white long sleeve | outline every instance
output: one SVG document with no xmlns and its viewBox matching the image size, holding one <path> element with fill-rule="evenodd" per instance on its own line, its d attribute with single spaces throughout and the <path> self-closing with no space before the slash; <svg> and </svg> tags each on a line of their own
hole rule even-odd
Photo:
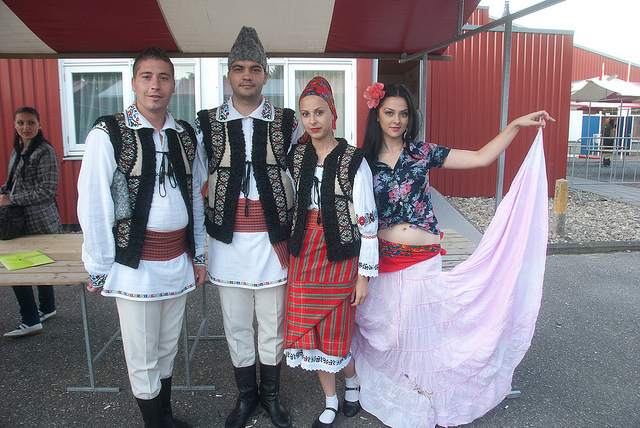
<svg viewBox="0 0 640 428">
<path fill-rule="evenodd" d="M 367 162 L 363 160 L 355 176 L 353 194 L 355 211 L 358 221 L 358 226 L 361 236 L 361 245 L 358 263 L 358 274 L 369 277 L 377 276 L 378 270 L 379 256 L 378 241 L 377 237 L 378 223 L 373 186 L 372 174 Z"/>
<path fill-rule="evenodd" d="M 115 242 L 113 232 L 115 220 L 114 205 L 110 189 L 116 165 L 113 148 L 108 136 L 104 130 L 95 128 L 88 133 L 85 145 L 85 151 L 78 179 L 78 201 L 77 212 L 80 225 L 83 231 L 84 241 L 82 248 L 82 259 L 88 272 L 93 275 L 103 275 L 109 273 L 115 259 Z"/>
</svg>

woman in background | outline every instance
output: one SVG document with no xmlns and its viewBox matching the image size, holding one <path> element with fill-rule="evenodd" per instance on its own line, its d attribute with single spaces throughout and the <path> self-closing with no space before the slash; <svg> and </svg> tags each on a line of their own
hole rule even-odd
<svg viewBox="0 0 640 428">
<path fill-rule="evenodd" d="M 42 134 L 39 112 L 34 107 L 21 107 L 14 113 L 14 124 L 15 132 L 13 144 L 14 148 L 9 161 L 7 182 L 0 188 L 0 207 L 12 204 L 24 207 L 26 221 L 23 234 L 41 234 L 62 233 L 62 226 L 56 201 L 56 196 L 59 177 L 58 163 L 55 151 Z M 19 304 L 22 322 L 16 330 L 5 333 L 4 337 L 20 337 L 42 332 L 42 322 L 56 316 L 54 292 L 52 285 L 38 285 L 39 308 L 36 304 L 32 286 L 12 286 Z"/>
</svg>

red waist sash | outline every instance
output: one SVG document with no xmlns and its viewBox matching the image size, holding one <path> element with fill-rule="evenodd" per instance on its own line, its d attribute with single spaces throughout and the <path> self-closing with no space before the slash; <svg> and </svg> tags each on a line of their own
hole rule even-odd
<svg viewBox="0 0 640 428">
<path fill-rule="evenodd" d="M 312 230 L 321 230 L 323 229 L 322 225 L 322 221 L 321 212 L 318 210 L 308 210 L 307 213 L 305 223 L 305 229 Z"/>
<path fill-rule="evenodd" d="M 247 233 L 264 232 L 268 232 L 266 221 L 261 203 L 262 202 L 248 199 L 240 198 L 237 205 L 234 231 Z M 283 270 L 288 267 L 289 253 L 286 240 L 273 244 L 272 245 Z"/>
<path fill-rule="evenodd" d="M 439 254 L 443 255 L 447 252 L 441 248 L 441 244 L 423 245 L 408 245 L 389 242 L 379 238 L 379 250 L 380 254 L 379 267 L 379 273 L 387 273 L 401 270 L 428 259 L 434 257 Z"/>
<path fill-rule="evenodd" d="M 169 232 L 158 232 L 146 230 L 140 259 L 150 261 L 167 261 L 175 258 L 188 251 L 188 247 L 186 237 L 186 228 Z"/>
</svg>

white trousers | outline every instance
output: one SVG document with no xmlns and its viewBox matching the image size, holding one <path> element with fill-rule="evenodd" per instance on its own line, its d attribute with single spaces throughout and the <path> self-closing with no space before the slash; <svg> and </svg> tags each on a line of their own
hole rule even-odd
<svg viewBox="0 0 640 428">
<path fill-rule="evenodd" d="M 175 298 L 152 301 L 138 301 L 115 297 L 119 315 L 122 340 L 127 367 L 132 390 L 135 397 L 147 400 L 154 398 L 159 394 L 161 387 L 160 379 L 165 379 L 172 375 L 174 359 L 178 348 L 178 342 L 183 322 L 186 302 L 186 295 Z"/>
<path fill-rule="evenodd" d="M 284 331 L 284 322 L 286 306 L 286 285 L 262 289 L 248 289 L 222 286 L 218 287 L 222 310 L 225 333 L 233 366 L 237 368 L 251 366 L 256 362 L 255 353 L 255 334 L 253 326 L 254 312 L 258 326 L 258 350 L 260 362 L 266 365 L 276 365 L 280 363 L 283 357 Z"/>
</svg>

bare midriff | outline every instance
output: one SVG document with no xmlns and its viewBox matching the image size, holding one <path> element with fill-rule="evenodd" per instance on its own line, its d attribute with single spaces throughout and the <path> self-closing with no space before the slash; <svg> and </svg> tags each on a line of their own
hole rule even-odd
<svg viewBox="0 0 640 428">
<path fill-rule="evenodd" d="M 389 242 L 408 245 L 425 245 L 440 244 L 440 236 L 415 227 L 407 223 L 399 223 L 385 229 L 380 229 L 378 232 L 378 237 Z"/>
</svg>

